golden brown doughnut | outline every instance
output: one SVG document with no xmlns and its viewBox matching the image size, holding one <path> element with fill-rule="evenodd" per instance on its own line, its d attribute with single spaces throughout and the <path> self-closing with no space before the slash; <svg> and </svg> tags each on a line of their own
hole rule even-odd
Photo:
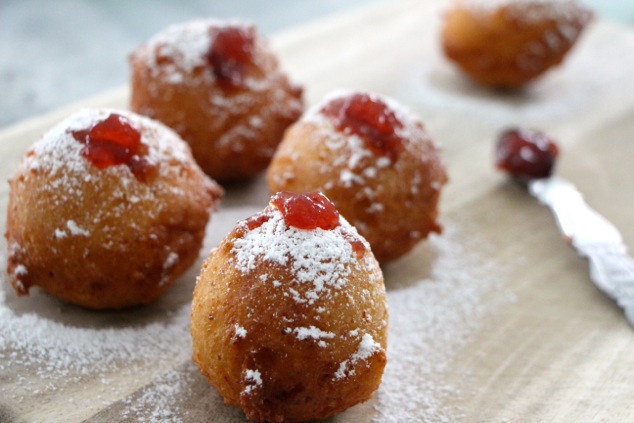
<svg viewBox="0 0 634 423">
<path fill-rule="evenodd" d="M 457 0 L 446 14 L 442 34 L 442 45 L 446 56 L 475 81 L 487 86 L 506 88 L 519 87 L 535 79 L 554 66 L 560 64 L 580 35 L 586 24 L 590 22 L 592 13 L 573 0 Z"/>
<path fill-rule="evenodd" d="M 204 264 L 194 292 L 191 320 L 194 359 L 202 373 L 224 398 L 227 404 L 242 408 L 249 419 L 261 422 L 293 422 L 327 418 L 368 399 L 379 386 L 386 361 L 387 314 L 386 297 L 382 273 L 367 243 L 347 221 L 339 216 L 333 204 L 320 193 L 301 195 L 280 193 L 272 197 L 270 205 L 263 211 L 239 223 L 221 244 L 213 250 Z"/>
<path fill-rule="evenodd" d="M 86 109 L 72 115 L 50 130 L 28 150 L 18 169 L 11 179 L 7 217 L 8 271 L 11 282 L 19 295 L 28 294 L 30 286 L 38 286 L 50 294 L 72 303 L 95 309 L 114 309 L 149 303 L 166 291 L 172 284 L 197 258 L 211 210 L 222 194 L 220 187 L 203 173 L 193 160 L 188 146 L 170 129 L 159 123 L 133 113 L 103 109 Z"/>
<path fill-rule="evenodd" d="M 291 84 L 278 65 L 278 60 L 253 25 L 215 20 L 198 20 L 170 26 L 133 52 L 129 58 L 132 70 L 131 89 L 131 110 L 159 120 L 176 130 L 191 146 L 195 158 L 204 171 L 213 178 L 222 182 L 238 181 L 250 178 L 265 169 L 283 135 L 284 130 L 300 116 L 303 110 L 302 89 Z"/>
<path fill-rule="evenodd" d="M 284 191 L 301 192 L 319 190 L 335 203 L 339 211 L 368 241 L 377 260 L 382 264 L 395 259 L 411 250 L 415 244 L 432 232 L 441 231 L 437 222 L 439 194 L 447 176 L 438 150 L 419 119 L 393 100 L 381 98 L 373 94 L 356 92 L 339 92 L 331 95 L 312 109 L 299 121 L 289 128 L 267 172 L 267 181 L 271 192 Z"/>
</svg>

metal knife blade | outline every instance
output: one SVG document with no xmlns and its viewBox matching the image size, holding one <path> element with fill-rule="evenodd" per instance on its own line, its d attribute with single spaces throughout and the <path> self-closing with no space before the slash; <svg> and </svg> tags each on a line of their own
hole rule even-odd
<svg viewBox="0 0 634 423">
<path fill-rule="evenodd" d="M 608 296 L 615 300 L 624 311 L 629 324 L 634 327 L 634 260 L 627 255 L 627 249 L 617 228 L 604 217 L 587 205 L 582 196 L 573 184 L 559 177 L 554 176 L 549 178 L 529 180 L 528 184 L 529 192 L 543 204 L 548 206 L 554 213 L 561 231 L 568 241 L 577 251 L 579 255 L 588 259 L 590 270 L 590 277 L 597 287 Z"/>
</svg>

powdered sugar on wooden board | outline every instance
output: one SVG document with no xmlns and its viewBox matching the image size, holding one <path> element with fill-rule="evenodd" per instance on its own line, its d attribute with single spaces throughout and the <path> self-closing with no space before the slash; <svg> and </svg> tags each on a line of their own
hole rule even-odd
<svg viewBox="0 0 634 423">
<path fill-rule="evenodd" d="M 591 23 L 575 47 L 569 53 L 561 65 L 554 68 L 538 80 L 521 90 L 502 92 L 488 89 L 470 81 L 456 69 L 444 56 L 442 52 L 413 58 L 396 90 L 395 96 L 421 114 L 431 134 L 435 136 L 442 131 L 449 133 L 458 132 L 459 127 L 490 125 L 501 128 L 509 125 L 536 126 L 543 128 L 558 126 L 565 133 L 570 132 L 579 133 L 605 123 L 606 115 L 617 116 L 630 110 L 634 102 L 631 92 L 622 88 L 631 86 L 631 76 L 634 65 L 634 58 L 623 56 L 623 52 L 634 50 L 634 34 L 602 21 Z M 449 140 L 445 137 L 441 139 L 443 146 L 447 146 Z M 440 32 L 440 20 L 434 30 Z M 610 62 L 618 65 L 606 66 Z M 566 142 L 563 136 L 560 141 Z"/>
<path fill-rule="evenodd" d="M 3 334 L 0 338 L 0 371 L 4 376 L 4 382 L 0 388 L 1 396 L 10 399 L 18 405 L 35 397 L 56 397 L 73 391 L 78 384 L 98 385 L 105 399 L 126 393 L 126 385 L 117 385 L 116 380 L 122 375 L 147 374 L 151 369 L 167 371 L 174 362 L 181 362 L 188 359 L 190 346 L 188 327 L 189 317 L 189 306 L 187 302 L 163 310 L 165 303 L 150 309 L 116 313 L 93 313 L 58 302 L 37 291 L 29 299 L 16 299 L 4 275 L 0 296 L 0 319 Z"/>
<path fill-rule="evenodd" d="M 80 421 L 87 417 L 95 421 L 201 421 L 244 422 L 241 411 L 227 406 L 190 361 L 188 311 L 195 270 L 169 292 L 157 307 L 152 306 L 136 314 L 125 313 L 118 317 L 87 312 L 60 304 L 36 290 L 31 298 L 17 299 L 4 279 L 0 301 L 0 411 L 7 410 L 16 415 L 54 403 L 70 403 L 75 394 L 87 390 L 98 393 L 90 403 L 74 404 L 64 409 L 83 409 L 82 415 L 59 417 L 62 421 Z M 398 262 L 385 268 L 390 314 L 387 363 L 383 383 L 373 398 L 333 419 L 337 422 L 461 421 L 461 410 L 450 407 L 453 399 L 467 396 L 479 386 L 471 385 L 467 374 L 459 385 L 444 377 L 451 370 L 452 358 L 471 345 L 472 337 L 513 300 L 505 289 L 511 269 L 491 268 L 487 241 L 463 221 L 449 220 L 442 214 L 444 234 L 433 237 Z M 616 63 L 620 53 L 633 44 L 634 38 L 605 25 L 598 34 L 588 39 L 587 48 L 577 50 L 566 65 L 515 96 L 487 92 L 465 82 L 438 56 L 414 58 L 414 64 L 393 95 L 422 115 L 431 132 L 445 145 L 455 167 L 458 150 L 472 151 L 466 146 L 487 140 L 478 138 L 459 143 L 446 134 L 455 134 L 451 127 L 468 126 L 476 120 L 495 127 L 510 123 L 555 124 L 565 133 L 565 124 L 574 119 L 576 132 L 605 120 L 605 114 L 596 113 L 597 105 L 608 107 L 616 115 L 632 107 L 626 87 L 631 66 L 605 67 L 601 63 Z M 261 180 L 250 186 L 235 188 L 223 202 L 221 211 L 213 216 L 203 252 L 203 256 L 223 238 L 236 221 L 262 209 L 269 198 Z M 453 216 L 470 217 L 469 210 L 454 210 Z M 105 328 L 97 330 L 93 321 L 100 320 Z M 465 183 L 455 179 L 450 185 Z"/>
<path fill-rule="evenodd" d="M 238 410 L 227 407 L 190 362 L 191 351 L 188 290 L 192 287 L 196 272 L 190 271 L 184 280 L 155 305 L 140 310 L 117 313 L 95 313 L 64 305 L 37 291 L 28 299 L 17 299 L 4 279 L 0 294 L 0 319 L 3 335 L 0 339 L 0 369 L 4 382 L 0 391 L 12 409 L 19 409 L 34 398 L 70 401 L 75 391 L 86 383 L 100 396 L 89 407 L 97 420 L 103 414 L 105 421 L 115 413 L 121 419 L 141 422 L 162 421 L 189 421 L 195 413 L 212 410 L 213 421 L 241 422 L 244 418 Z M 386 283 L 390 308 L 388 360 L 383 383 L 371 402 L 362 405 L 369 421 L 413 421 L 423 417 L 429 421 L 453 421 L 460 415 L 442 404 L 469 386 L 447 386 L 442 377 L 454 352 L 469 342 L 469 338 L 497 309 L 490 304 L 509 302 L 500 269 L 490 269 L 486 256 L 465 247 L 461 225 L 449 221 L 444 235 L 433 238 L 397 266 L 404 266 L 408 278 L 398 277 L 393 268 L 386 268 Z M 239 220 L 255 211 L 252 206 L 219 211 L 209 228 L 204 255 Z M 373 339 L 363 339 L 359 346 L 358 360 L 373 350 Z M 328 335 L 308 328 L 296 332 L 297 337 L 315 336 L 328 340 Z M 337 417 L 334 421 L 346 421 L 353 409 Z M 420 266 L 420 261 L 429 262 L 431 267 Z M 130 378 L 136 379 L 137 386 L 130 386 Z M 23 377 L 34 373 L 38 378 Z M 258 383 L 254 372 L 253 383 Z M 416 262 L 416 268 L 407 268 Z"/>
<path fill-rule="evenodd" d="M 94 401 L 77 405 L 80 421 L 147 384 L 155 381 L 175 366 L 191 361 L 191 342 L 189 330 L 190 301 L 194 282 L 202 259 L 185 274 L 166 295 L 150 306 L 126 311 L 94 312 L 59 302 L 35 288 L 28 297 L 18 298 L 6 278 L 6 246 L 3 239 L 0 261 L 0 369 L 0 411 L 4 407 L 19 412 L 34 399 L 49 401 L 73 401 L 76 392 L 88 389 L 94 393 Z M 253 213 L 257 209 L 245 205 L 224 211 L 208 225 L 202 255 L 206 255 L 211 247 L 217 245 L 225 234 L 224 229 L 233 226 L 236 221 Z M 75 421 L 69 416 L 60 416 L 60 421 Z M 135 413 L 132 405 L 121 412 Z"/>
<path fill-rule="evenodd" d="M 505 288 L 513 262 L 506 269 L 487 261 L 487 254 L 494 248 L 483 238 L 478 236 L 468 224 L 446 221 L 443 236 L 434 236 L 423 248 L 426 252 L 422 253 L 420 248 L 413 253 L 433 257 L 430 268 L 420 270 L 420 274 L 428 272 L 427 277 L 409 282 L 390 280 L 391 269 L 386 269 L 386 283 L 391 314 L 388 337 L 388 360 L 382 385 L 378 393 L 375 421 L 382 422 L 422 421 L 437 422 L 461 421 L 461 410 L 449 408 L 447 401 L 469 394 L 475 387 L 469 385 L 468 375 L 464 375 L 462 385 L 452 385 L 445 382 L 443 377 L 456 353 L 470 343 L 474 334 L 482 330 L 502 310 L 514 302 L 514 295 Z"/>
</svg>

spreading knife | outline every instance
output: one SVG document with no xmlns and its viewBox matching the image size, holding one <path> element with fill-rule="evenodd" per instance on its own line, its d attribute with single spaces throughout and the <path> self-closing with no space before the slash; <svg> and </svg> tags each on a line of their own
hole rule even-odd
<svg viewBox="0 0 634 423">
<path fill-rule="evenodd" d="M 571 182 L 552 174 L 559 149 L 553 140 L 541 132 L 524 129 L 513 129 L 504 132 L 499 139 L 496 149 L 496 165 L 527 186 L 529 192 L 543 204 L 549 207 L 555 216 L 560 230 L 566 239 L 576 250 L 580 256 L 588 260 L 591 280 L 603 293 L 614 300 L 624 311 L 629 324 L 634 327 L 634 260 L 629 256 L 621 235 L 615 226 L 586 203 L 582 195 Z"/>
</svg>

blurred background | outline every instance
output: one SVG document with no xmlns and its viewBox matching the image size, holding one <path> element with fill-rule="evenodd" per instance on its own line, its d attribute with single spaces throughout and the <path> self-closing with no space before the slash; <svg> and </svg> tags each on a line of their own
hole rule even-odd
<svg viewBox="0 0 634 423">
<path fill-rule="evenodd" d="M 129 71 L 126 57 L 132 50 L 169 24 L 201 17 L 239 17 L 255 22 L 262 32 L 269 36 L 286 28 L 384 0 L 184 0 L 180 1 L 168 0 L 0 0 L 0 129 L 22 120 L 123 85 L 127 82 Z M 634 0 L 582 0 L 604 17 L 634 27 Z"/>
</svg>

